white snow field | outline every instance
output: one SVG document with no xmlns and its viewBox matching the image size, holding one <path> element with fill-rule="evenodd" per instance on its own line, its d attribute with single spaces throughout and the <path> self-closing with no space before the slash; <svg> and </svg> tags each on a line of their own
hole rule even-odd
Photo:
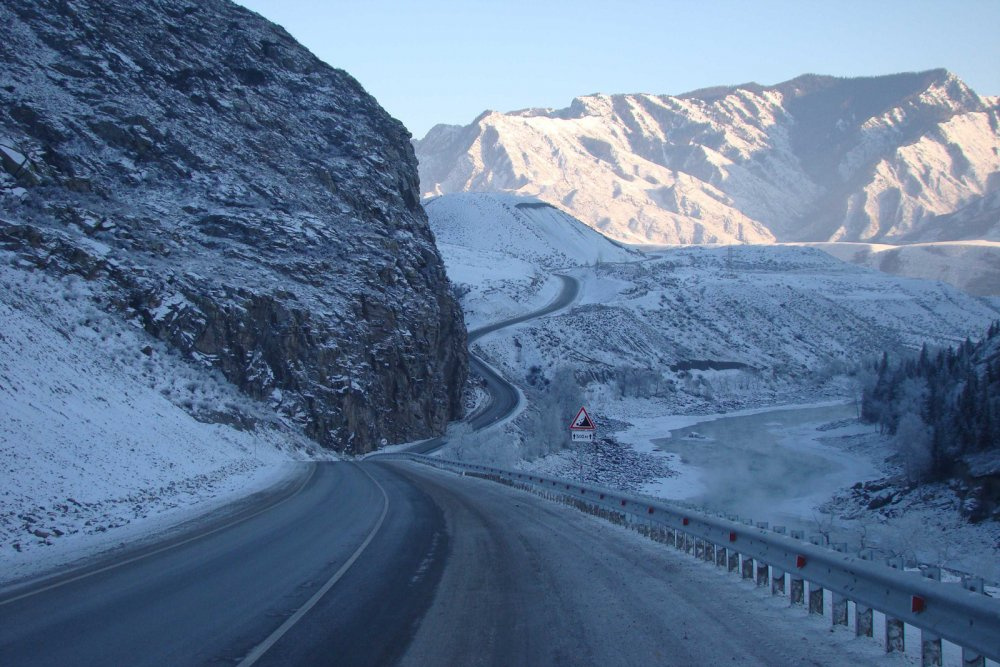
<svg viewBox="0 0 1000 667">
<path fill-rule="evenodd" d="M 16 256 L 0 252 L 0 582 L 16 579 L 153 533 L 280 482 L 299 472 L 294 461 L 318 456 L 315 445 L 252 404 L 222 378 L 178 358 L 144 332 L 100 311 L 86 282 L 72 275 L 60 279 L 16 268 Z M 192 413 L 224 421 L 239 412 L 257 420 L 242 427 L 198 421 Z"/>
</svg>

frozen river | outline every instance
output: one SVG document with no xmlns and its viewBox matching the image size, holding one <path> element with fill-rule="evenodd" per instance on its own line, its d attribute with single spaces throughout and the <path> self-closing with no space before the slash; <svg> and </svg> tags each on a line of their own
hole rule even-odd
<svg viewBox="0 0 1000 667">
<path fill-rule="evenodd" d="M 752 519 L 791 524 L 814 523 L 818 514 L 815 509 L 839 489 L 859 481 L 877 478 L 879 473 L 869 458 L 851 454 L 819 439 L 862 432 L 871 428 L 855 423 L 841 424 L 840 428 L 819 430 L 823 426 L 855 419 L 857 410 L 852 403 L 817 407 L 791 407 L 735 416 L 724 416 L 670 430 L 670 436 L 652 440 L 659 449 L 679 455 L 687 476 L 696 480 L 685 500 L 713 510 Z"/>
</svg>

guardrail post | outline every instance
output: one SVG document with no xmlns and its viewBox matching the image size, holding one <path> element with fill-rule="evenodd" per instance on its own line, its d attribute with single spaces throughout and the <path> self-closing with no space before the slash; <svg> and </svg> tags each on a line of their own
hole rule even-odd
<svg viewBox="0 0 1000 667">
<path fill-rule="evenodd" d="M 772 595 L 785 595 L 785 575 L 784 571 L 777 568 L 772 567 L 771 574 L 771 591 Z"/>
<path fill-rule="evenodd" d="M 822 615 L 824 608 L 824 589 L 810 581 L 809 584 L 809 614 Z"/>
<path fill-rule="evenodd" d="M 921 662 L 924 667 L 942 665 L 942 647 L 941 638 L 937 635 L 926 630 L 921 630 Z M 941 571 L 940 567 L 934 566 L 929 566 L 922 569 L 922 575 L 927 578 L 937 581 L 941 581 Z"/>
<path fill-rule="evenodd" d="M 790 573 L 789 578 L 790 596 L 791 604 L 796 605 L 804 605 L 805 597 L 805 583 L 803 578 L 794 573 Z M 798 529 L 790 530 L 791 538 L 804 541 L 805 539 L 805 531 Z"/>
<path fill-rule="evenodd" d="M 868 606 L 855 602 L 855 635 L 858 637 L 873 637 L 874 623 L 873 614 L 873 610 Z M 870 561 L 873 560 L 873 553 L 869 548 L 858 553 L 861 559 Z"/>
<path fill-rule="evenodd" d="M 962 650 L 962 661 L 963 667 L 985 667 L 985 656 L 979 654 L 974 651 L 963 647 Z M 974 593 L 983 594 L 983 579 L 978 577 L 963 577 L 961 581 L 962 588 Z"/>
<path fill-rule="evenodd" d="M 795 573 L 789 573 L 790 599 L 791 605 L 804 605 L 804 589 L 805 591 L 804 579 L 799 575 Z"/>
<path fill-rule="evenodd" d="M 785 572 L 773 566 L 771 568 L 771 591 L 772 595 L 784 595 L 785 591 Z M 778 534 L 782 535 L 786 534 L 786 530 L 784 526 L 774 526 L 773 531 Z"/>
<path fill-rule="evenodd" d="M 759 587 L 764 587 L 768 585 L 770 577 L 769 569 L 769 565 L 758 560 L 756 568 L 756 585 Z"/>
<path fill-rule="evenodd" d="M 848 602 L 846 597 L 831 591 L 831 600 L 832 604 L 831 608 L 832 624 L 848 626 Z M 840 553 L 846 553 L 848 544 L 841 542 L 833 544 L 834 550 Z"/>
<path fill-rule="evenodd" d="M 896 652 L 905 653 L 904 621 L 885 615 L 885 646 L 886 652 Z M 890 559 L 886 562 L 892 569 L 902 570 L 904 566 L 904 562 L 902 557 L 895 557 Z"/>
<path fill-rule="evenodd" d="M 768 585 L 769 579 L 769 566 L 758 559 L 756 567 L 756 578 L 755 582 L 758 587 L 763 587 Z M 756 522 L 756 527 L 761 530 L 767 530 L 769 525 L 768 522 Z"/>
</svg>

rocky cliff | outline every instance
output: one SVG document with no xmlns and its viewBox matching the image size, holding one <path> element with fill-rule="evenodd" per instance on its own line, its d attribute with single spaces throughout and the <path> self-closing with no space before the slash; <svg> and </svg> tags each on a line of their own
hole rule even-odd
<svg viewBox="0 0 1000 667">
<path fill-rule="evenodd" d="M 356 452 L 371 450 L 382 437 L 394 442 L 431 436 L 458 414 L 466 369 L 466 331 L 419 201 L 416 165 L 408 134 L 352 77 L 319 61 L 280 28 L 225 0 L 159 0 L 137 3 L 126 0 L 7 0 L 0 7 L 4 36 L 0 43 L 0 245 L 16 252 L 23 270 L 81 274 L 99 288 L 100 304 L 192 358 L 218 370 L 244 392 L 267 403 L 326 447 Z"/>
<path fill-rule="evenodd" d="M 576 98 L 568 108 L 485 113 L 465 127 L 437 126 L 416 144 L 424 195 L 466 191 L 503 191 L 540 197 L 618 240 L 642 243 L 678 243 L 806 241 L 855 241 L 891 243 L 977 239 L 1000 240 L 1000 212 L 995 195 L 1000 188 L 1000 107 L 996 98 L 982 98 L 946 70 L 852 79 L 807 75 L 771 87 L 753 84 L 707 89 L 682 95 L 595 95 Z"/>
</svg>

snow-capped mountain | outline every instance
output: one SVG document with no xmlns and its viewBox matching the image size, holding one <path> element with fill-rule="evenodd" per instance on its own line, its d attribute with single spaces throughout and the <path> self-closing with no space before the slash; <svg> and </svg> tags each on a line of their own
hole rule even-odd
<svg viewBox="0 0 1000 667">
<path fill-rule="evenodd" d="M 982 98 L 946 70 L 849 79 L 807 75 L 773 86 L 753 84 L 707 89 L 680 95 L 594 95 L 577 98 L 566 109 L 531 109 L 507 113 L 486 112 L 466 127 L 438 125 L 416 144 L 424 196 L 465 191 L 501 191 L 533 196 L 559 207 L 615 239 L 639 243 L 767 243 L 777 241 L 856 241 L 894 243 L 924 240 L 1000 239 L 1000 206 L 993 195 L 1000 187 L 1000 109 L 996 98 Z"/>
<path fill-rule="evenodd" d="M 432 435 L 459 412 L 466 369 L 466 330 L 419 200 L 416 164 L 406 128 L 388 116 L 352 77 L 321 62 L 278 27 L 226 0 L 187 2 L 13 0 L 0 5 L 4 36 L 0 43 L 0 245 L 17 271 L 84 277 L 94 305 L 225 378 L 327 447 L 364 452 L 384 438 L 401 442 Z"/>
</svg>

